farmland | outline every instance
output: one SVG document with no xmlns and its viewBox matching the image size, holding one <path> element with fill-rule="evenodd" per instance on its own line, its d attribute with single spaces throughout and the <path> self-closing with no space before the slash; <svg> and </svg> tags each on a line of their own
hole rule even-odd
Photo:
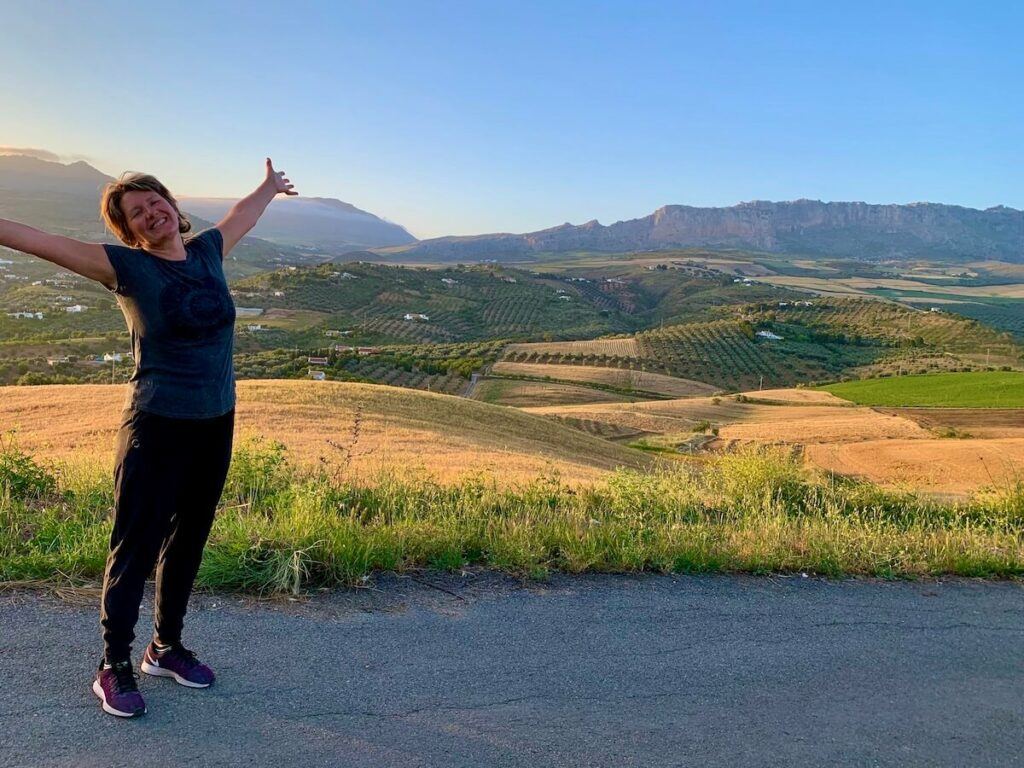
<svg viewBox="0 0 1024 768">
<path fill-rule="evenodd" d="M 728 397 L 694 398 L 654 402 L 559 405 L 526 409 L 606 439 L 624 441 L 686 460 L 694 460 L 751 445 L 781 445 L 802 455 L 810 466 L 892 487 L 942 494 L 965 495 L 989 487 L 999 488 L 1018 482 L 1024 473 L 1024 408 L 984 408 L 999 399 L 997 395 L 985 396 L 985 380 L 994 374 L 957 373 L 944 389 L 957 395 L 947 400 L 961 405 L 955 408 L 874 408 L 837 397 L 832 387 L 817 390 L 803 389 L 750 392 Z M 938 377 L 906 377 L 850 384 L 877 384 Z M 983 407 L 963 408 L 965 401 Z"/>
<path fill-rule="evenodd" d="M 823 387 L 830 393 L 860 404 L 878 406 L 973 408 L 1024 408 L 1024 372 L 1008 371 L 982 371 L 970 373 L 926 375 L 844 382 Z"/>
<path fill-rule="evenodd" d="M 920 311 L 874 300 L 834 299 L 724 306 L 715 310 L 720 319 L 663 326 L 626 337 L 577 342 L 517 344 L 506 347 L 502 360 L 519 363 L 617 367 L 632 370 L 645 370 L 703 382 L 727 391 L 876 375 L 882 373 L 966 370 L 990 365 L 1020 365 L 1022 350 L 1010 336 L 954 315 Z"/>
</svg>

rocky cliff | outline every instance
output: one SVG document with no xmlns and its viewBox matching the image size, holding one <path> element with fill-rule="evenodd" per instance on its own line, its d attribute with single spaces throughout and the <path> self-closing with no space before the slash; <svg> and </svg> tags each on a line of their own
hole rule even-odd
<svg viewBox="0 0 1024 768">
<path fill-rule="evenodd" d="M 941 258 L 953 260 L 991 259 L 1024 262 L 1024 212 L 1003 206 L 982 210 L 940 204 L 878 205 L 856 202 L 827 203 L 809 200 L 786 202 L 755 201 L 724 208 L 701 208 L 678 205 L 665 206 L 645 217 L 604 226 L 595 220 L 576 226 L 567 224 L 523 235 L 504 234 L 440 238 L 423 241 L 406 253 L 446 259 L 520 257 L 536 253 L 581 250 L 615 251 L 652 250 L 682 247 L 739 248 L 785 254 L 800 254 L 871 259 L 912 258 Z"/>
</svg>

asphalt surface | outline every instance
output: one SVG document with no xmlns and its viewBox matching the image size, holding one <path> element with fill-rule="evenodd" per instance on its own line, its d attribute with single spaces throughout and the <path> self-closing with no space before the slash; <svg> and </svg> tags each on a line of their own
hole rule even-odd
<svg viewBox="0 0 1024 768">
<path fill-rule="evenodd" d="M 104 714 L 89 687 L 98 653 L 98 618 L 91 594 L 69 603 L 37 592 L 0 593 L 0 766 L 401 766 L 828 766 L 1020 766 L 1024 760 L 1024 585 L 962 581 L 905 583 L 728 577 L 558 577 L 534 586 L 497 575 L 427 575 L 379 578 L 366 589 L 326 594 L 303 603 L 263 603 L 231 596 L 199 595 L 187 622 L 188 641 L 219 673 L 215 687 L 198 691 L 144 675 L 140 682 L 150 713 L 130 722 Z"/>
</svg>

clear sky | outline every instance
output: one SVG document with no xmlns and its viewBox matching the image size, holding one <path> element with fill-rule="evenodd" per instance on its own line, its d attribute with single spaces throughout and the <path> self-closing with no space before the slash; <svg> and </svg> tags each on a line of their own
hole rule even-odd
<svg viewBox="0 0 1024 768">
<path fill-rule="evenodd" d="M 809 198 L 877 202 L 933 201 L 980 207 L 1002 204 L 1024 209 L 1024 5 L 1016 2 L 663 2 L 478 1 L 188 2 L 0 0 L 0 146 L 45 148 L 67 159 L 82 157 L 113 176 L 127 169 L 153 172 L 180 195 L 240 196 L 260 182 L 262 158 L 270 154 L 303 194 L 336 197 L 405 225 L 417 236 L 530 230 L 596 218 L 605 223 L 642 216 L 665 204 L 730 205 L 744 200 Z"/>
</svg>

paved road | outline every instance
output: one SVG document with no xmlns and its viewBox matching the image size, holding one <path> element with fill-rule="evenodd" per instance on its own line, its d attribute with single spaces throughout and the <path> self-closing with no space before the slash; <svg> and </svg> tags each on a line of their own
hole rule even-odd
<svg viewBox="0 0 1024 768">
<path fill-rule="evenodd" d="M 200 692 L 148 677 L 140 681 L 151 712 L 139 721 L 122 721 L 103 714 L 88 687 L 98 643 L 95 610 L 27 592 L 0 594 L 0 765 L 7 766 L 401 766 L 575 766 L 1022 765 L 1024 725 L 1024 585 L 965 582 L 890 583 L 715 577 L 558 577 L 543 586 L 528 586 L 494 575 L 434 576 L 380 578 L 371 589 L 326 595 L 304 604 L 260 604 L 236 597 L 200 596 L 190 618 L 191 639 L 221 675 L 216 687 Z"/>
</svg>

